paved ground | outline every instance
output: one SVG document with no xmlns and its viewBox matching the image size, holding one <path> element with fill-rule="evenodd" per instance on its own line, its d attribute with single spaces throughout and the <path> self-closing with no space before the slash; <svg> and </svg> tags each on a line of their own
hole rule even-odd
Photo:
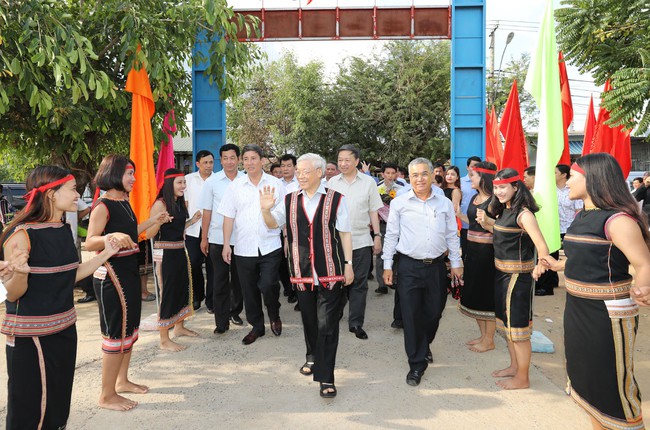
<svg viewBox="0 0 650 430">
<path fill-rule="evenodd" d="M 433 345 L 434 363 L 427 371 L 420 386 L 416 388 L 405 385 L 405 376 L 408 370 L 401 331 L 390 328 L 393 294 L 378 296 L 373 292 L 376 284 L 371 283 L 365 327 L 370 337 L 367 341 L 358 340 L 342 325 L 336 372 L 338 397 L 332 400 L 320 399 L 317 384 L 297 372 L 304 359 L 304 346 L 299 315 L 283 298 L 281 313 L 284 324 L 283 335 L 275 338 L 267 327 L 267 335 L 250 346 L 242 346 L 241 339 L 249 330 L 245 327 L 233 327 L 224 335 L 213 335 L 214 321 L 203 307 L 187 325 L 201 334 L 199 338 L 181 340 L 190 347 L 179 354 L 157 349 L 157 332 L 143 332 L 135 348 L 131 374 L 134 381 L 148 384 L 152 390 L 148 395 L 134 396 L 141 403 L 135 410 L 124 413 L 101 410 L 96 405 L 101 376 L 101 355 L 96 302 L 76 306 L 79 314 L 79 349 L 69 429 L 205 429 L 220 428 L 309 429 L 329 426 L 336 429 L 448 429 L 529 429 L 590 428 L 587 415 L 563 393 L 564 377 L 562 350 L 552 354 L 534 354 L 531 375 L 532 389 L 506 392 L 496 388 L 490 372 L 507 364 L 508 356 L 504 339 L 497 338 L 497 350 L 477 355 L 465 349 L 464 341 L 475 335 L 475 323 L 455 310 L 456 301 L 449 299 L 437 338 Z M 555 296 L 537 298 L 535 327 L 557 342 L 561 339 L 561 315 L 565 293 L 561 288 Z M 648 312 L 644 310 L 637 347 L 637 377 L 642 389 L 650 386 L 648 330 Z M 6 390 L 0 392 L 0 423 L 5 420 Z M 0 361 L 0 386 L 6 386 L 5 359 Z M 144 303 L 143 318 L 155 312 L 153 303 Z"/>
</svg>

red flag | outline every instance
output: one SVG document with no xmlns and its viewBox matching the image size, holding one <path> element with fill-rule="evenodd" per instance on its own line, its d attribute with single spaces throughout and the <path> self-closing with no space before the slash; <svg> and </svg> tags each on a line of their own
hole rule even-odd
<svg viewBox="0 0 650 430">
<path fill-rule="evenodd" d="M 594 130 L 594 134 L 591 146 L 591 153 L 598 152 L 610 152 L 616 140 L 613 129 L 604 123 L 610 119 L 610 112 L 606 109 L 601 104 L 596 125 Z M 611 83 L 607 79 L 603 93 L 603 94 L 611 89 Z"/>
<path fill-rule="evenodd" d="M 589 154 L 591 150 L 592 141 L 593 141 L 594 130 L 596 122 L 594 111 L 593 102 L 593 96 L 591 96 L 584 129 L 584 136 L 582 154 L 583 156 Z"/>
<path fill-rule="evenodd" d="M 147 73 L 144 67 L 137 71 L 133 67 L 127 76 L 126 91 L 132 93 L 132 109 L 130 151 L 130 158 L 136 163 L 136 181 L 130 195 L 130 202 L 139 223 L 148 219 L 151 207 L 157 194 L 156 181 L 153 160 L 154 146 L 151 125 L 151 120 L 155 111 L 155 106 Z"/>
<path fill-rule="evenodd" d="M 500 168 L 513 168 L 522 176 L 524 171 L 529 165 L 527 151 L 527 145 L 523 129 L 518 96 L 517 84 L 516 79 L 513 83 L 502 117 L 500 125 L 500 130 L 505 139 L 505 146 L 502 161 Z"/>
<path fill-rule="evenodd" d="M 493 105 L 491 112 L 486 115 L 486 160 L 493 163 L 497 166 L 499 166 L 501 162 L 503 154 L 503 148 L 498 127 L 498 121 L 496 115 L 494 106 Z"/>
<path fill-rule="evenodd" d="M 161 190 L 164 180 L 164 172 L 168 169 L 175 167 L 173 141 L 172 135 L 176 133 L 177 129 L 174 112 L 173 108 L 166 115 L 164 119 L 162 128 L 163 132 L 167 137 L 167 141 L 161 143 L 156 170 L 156 179 L 157 189 Z"/>
<path fill-rule="evenodd" d="M 564 150 L 558 164 L 570 165 L 571 162 L 568 135 L 568 129 L 573 119 L 573 109 L 570 90 L 568 77 L 563 55 L 561 50 L 559 53 L 559 61 L 560 83 L 562 103 L 563 130 L 564 132 Z"/>
<path fill-rule="evenodd" d="M 623 172 L 624 178 L 627 178 L 631 170 L 631 144 L 630 131 L 620 129 L 617 139 L 613 146 L 611 151 L 611 155 L 616 158 Z"/>
</svg>

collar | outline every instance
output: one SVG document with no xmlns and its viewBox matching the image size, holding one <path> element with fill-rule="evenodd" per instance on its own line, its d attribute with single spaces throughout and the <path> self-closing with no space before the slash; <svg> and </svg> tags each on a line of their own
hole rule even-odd
<svg viewBox="0 0 650 430">
<path fill-rule="evenodd" d="M 249 174 L 245 174 L 245 182 L 253 186 L 258 186 L 262 183 L 265 182 L 269 183 L 275 187 L 277 187 L 278 184 L 269 179 L 272 178 L 279 182 L 282 181 L 264 172 L 262 172 L 262 177 L 261 175 L 260 182 L 256 185 L 255 185 L 251 182 Z"/>
<path fill-rule="evenodd" d="M 287 181 L 283 178 L 280 180 L 282 181 L 284 185 L 288 185 L 292 183 L 297 181 L 297 177 L 295 176 L 294 176 L 291 181 Z"/>
<path fill-rule="evenodd" d="M 314 196 L 317 194 L 323 194 L 323 195 L 327 193 L 325 186 L 321 183 L 318 188 Z M 305 194 L 303 195 L 307 198 L 309 198 L 305 192 L 303 191 L 305 190 L 300 189 L 299 192 L 299 194 Z M 313 196 L 312 197 L 313 199 Z"/>
<path fill-rule="evenodd" d="M 407 193 L 409 199 L 414 198 L 420 200 L 415 194 L 413 188 L 411 188 Z M 430 195 L 427 199 L 427 201 L 432 199 L 432 198 L 436 197 L 437 193 L 435 193 L 432 189 Z"/>
<path fill-rule="evenodd" d="M 213 176 L 218 180 L 227 179 L 227 177 L 224 170 L 223 169 L 217 172 L 212 175 Z M 235 179 L 239 178 L 240 177 L 244 174 L 243 172 L 238 170 Z"/>
</svg>

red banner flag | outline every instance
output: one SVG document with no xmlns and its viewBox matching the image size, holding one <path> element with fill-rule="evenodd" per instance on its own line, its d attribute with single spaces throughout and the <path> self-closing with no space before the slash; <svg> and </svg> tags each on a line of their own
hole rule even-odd
<svg viewBox="0 0 650 430">
<path fill-rule="evenodd" d="M 494 105 L 489 113 L 486 112 L 486 160 L 493 163 L 497 166 L 499 166 L 501 162 L 503 154 L 503 147 L 501 143 L 501 139 L 498 126 L 498 121 L 496 115 Z"/>
<path fill-rule="evenodd" d="M 584 136 L 582 154 L 583 156 L 589 154 L 591 150 L 596 122 L 593 103 L 593 96 L 591 96 L 585 124 L 584 129 Z"/>
<path fill-rule="evenodd" d="M 631 170 L 631 141 L 630 132 L 625 130 L 620 129 L 617 139 L 613 146 L 611 150 L 611 155 L 616 158 L 623 172 L 624 178 L 627 178 Z"/>
<path fill-rule="evenodd" d="M 167 141 L 161 143 L 158 159 L 158 163 L 156 167 L 156 179 L 157 189 L 161 190 L 164 180 L 164 172 L 168 169 L 175 167 L 173 141 L 173 134 L 176 134 L 177 128 L 175 118 L 174 111 L 172 108 L 164 117 L 162 129 L 167 138 Z"/>
<path fill-rule="evenodd" d="M 558 164 L 570 165 L 571 163 L 568 134 L 568 129 L 573 119 L 573 109 L 568 77 L 565 63 L 562 52 L 561 50 L 559 53 L 559 62 L 560 84 L 562 104 L 563 129 L 564 135 L 564 150 Z"/>
<path fill-rule="evenodd" d="M 130 150 L 130 158 L 136 163 L 136 181 L 130 195 L 130 202 L 139 223 L 148 219 L 151 206 L 155 199 L 157 193 L 155 173 L 153 162 L 153 156 L 154 148 L 151 124 L 151 120 L 155 112 L 155 106 L 147 73 L 144 67 L 139 70 L 131 69 L 128 75 L 126 85 L 126 91 L 132 93 L 132 108 Z"/>
<path fill-rule="evenodd" d="M 524 170 L 529 166 L 526 141 L 521 118 L 519 101 L 518 96 L 517 83 L 515 79 L 513 83 L 510 94 L 503 113 L 500 125 L 500 130 L 505 139 L 505 144 L 502 161 L 500 168 L 513 168 L 522 176 Z"/>
<path fill-rule="evenodd" d="M 591 153 L 598 152 L 604 152 L 609 153 L 611 150 L 616 140 L 613 129 L 604 123 L 610 119 L 610 112 L 603 107 L 601 102 L 601 104 L 596 124 L 594 131 L 594 135 L 591 146 Z M 611 89 L 611 84 L 609 80 L 607 80 L 604 89 L 603 94 Z"/>
</svg>

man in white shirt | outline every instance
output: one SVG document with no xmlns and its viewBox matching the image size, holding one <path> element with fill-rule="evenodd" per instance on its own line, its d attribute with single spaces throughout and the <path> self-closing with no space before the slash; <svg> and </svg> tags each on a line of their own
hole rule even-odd
<svg viewBox="0 0 650 430">
<path fill-rule="evenodd" d="M 297 170 L 301 191 L 287 195 L 281 204 L 275 205 L 272 188 L 266 186 L 260 198 L 263 215 L 266 225 L 270 228 L 286 225 L 289 248 L 289 258 L 291 281 L 297 288 L 297 296 L 302 317 L 306 347 L 306 361 L 299 371 L 304 375 L 313 375 L 314 381 L 320 382 L 320 396 L 327 398 L 335 397 L 337 393 L 334 383 L 334 371 L 339 332 L 339 316 L 343 295 L 343 286 L 353 282 L 354 274 L 352 268 L 352 243 L 348 215 L 344 196 L 333 190 L 327 190 L 320 182 L 325 166 L 325 159 L 315 154 L 305 154 L 298 159 Z"/>
<path fill-rule="evenodd" d="M 360 154 L 359 149 L 353 145 L 343 145 L 338 152 L 338 166 L 341 173 L 328 181 L 327 186 L 345 196 L 348 205 L 349 215 L 352 231 L 354 282 L 347 290 L 347 298 L 350 304 L 348 322 L 350 332 L 354 333 L 358 339 L 368 339 L 367 335 L 363 328 L 368 287 L 367 282 L 372 256 L 381 252 L 381 236 L 379 222 L 378 211 L 383 205 L 374 179 L 358 171 L 359 158 Z M 370 236 L 369 224 L 371 225 L 374 238 Z"/>
<path fill-rule="evenodd" d="M 223 216 L 217 212 L 222 199 L 231 183 L 236 179 L 245 175 L 238 170 L 240 150 L 238 146 L 233 144 L 226 144 L 219 149 L 220 161 L 223 169 L 213 175 L 205 182 L 199 203 L 199 208 L 203 210 L 201 233 L 201 250 L 210 260 L 213 270 L 212 300 L 215 322 L 214 334 L 224 334 L 229 328 L 230 322 L 236 325 L 242 325 L 243 322 L 239 316 L 243 309 L 243 298 L 234 256 L 230 264 L 226 264 L 222 258 L 223 244 Z M 235 243 L 234 234 L 231 238 L 231 249 Z"/>
<path fill-rule="evenodd" d="M 400 293 L 405 347 L 410 369 L 406 378 L 407 384 L 413 386 L 418 385 L 424 372 L 433 359 L 429 345 L 434 340 L 447 298 L 445 256 L 448 249 L 451 266 L 452 283 L 462 283 L 463 268 L 454 209 L 450 200 L 433 192 L 431 188 L 434 176 L 432 163 L 426 158 L 415 158 L 409 165 L 409 175 L 411 179 L 412 190 L 394 199 L 391 205 L 383 251 L 384 269 L 384 282 L 388 285 L 393 284 L 393 259 L 395 254 L 399 254 L 399 270 L 397 277 Z"/>
<path fill-rule="evenodd" d="M 285 154 L 280 157 L 280 162 L 282 174 L 282 181 L 286 194 L 299 190 L 299 185 L 295 174 L 297 161 L 296 155 L 291 154 Z M 289 303 L 295 303 L 297 300 L 296 294 L 292 286 L 289 277 L 288 262 L 285 251 L 280 266 L 279 278 L 283 288 L 284 294 Z M 282 236 L 283 247 L 285 246 L 284 233 Z"/>
<path fill-rule="evenodd" d="M 282 331 L 282 324 L 280 316 L 278 273 L 283 252 L 280 237 L 280 229 L 268 229 L 264 221 L 261 212 L 259 195 L 264 186 L 275 187 L 274 200 L 280 205 L 285 196 L 283 184 L 277 179 L 265 173 L 262 168 L 263 151 L 258 145 L 246 145 L 242 150 L 242 157 L 244 168 L 247 174 L 233 181 L 222 198 L 218 211 L 223 217 L 223 246 L 222 257 L 226 263 L 231 264 L 233 253 L 236 259 L 237 271 L 242 289 L 247 320 L 253 329 L 243 338 L 242 344 L 249 345 L 265 334 L 264 317 L 262 306 L 262 298 L 266 306 L 271 325 L 271 331 L 278 337 Z M 237 240 L 233 250 L 230 243 L 234 233 Z"/>
<path fill-rule="evenodd" d="M 212 265 L 210 261 L 201 251 L 201 229 L 202 223 L 196 223 L 185 230 L 186 238 L 186 248 L 190 259 L 193 293 L 193 306 L 195 311 L 201 307 L 201 301 L 205 299 L 208 312 L 212 313 L 212 295 L 213 273 Z M 202 150 L 196 154 L 196 166 L 198 171 L 185 176 L 187 185 L 184 197 L 188 207 L 188 213 L 192 216 L 200 209 L 198 204 L 204 184 L 213 175 L 214 161 L 214 156 L 210 151 Z M 207 283 L 205 283 L 202 266 L 205 262 L 206 267 Z"/>
<path fill-rule="evenodd" d="M 327 162 L 324 178 L 325 182 L 329 181 L 331 178 L 339 174 L 340 172 L 336 163 L 332 161 Z"/>
<path fill-rule="evenodd" d="M 471 187 L 471 181 L 469 177 L 469 173 L 477 163 L 482 162 L 479 156 L 472 156 L 467 159 L 467 174 L 460 179 L 461 185 L 461 194 L 462 192 L 460 209 L 463 215 L 467 215 L 469 204 L 472 198 L 477 192 L 476 190 Z M 467 231 L 469 226 L 466 222 L 462 221 L 462 227 L 460 233 L 460 240 L 463 256 L 466 254 Z"/>
</svg>

